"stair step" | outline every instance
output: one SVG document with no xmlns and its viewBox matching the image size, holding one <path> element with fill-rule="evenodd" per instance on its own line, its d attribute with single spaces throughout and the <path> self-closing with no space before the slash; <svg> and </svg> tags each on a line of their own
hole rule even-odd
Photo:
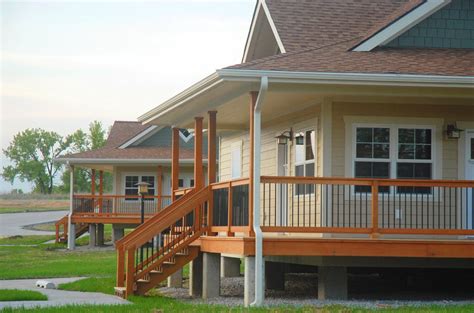
<svg viewBox="0 0 474 313">
<path fill-rule="evenodd" d="M 115 295 L 120 297 L 125 298 L 126 290 L 126 288 L 124 287 L 114 287 L 114 291 Z"/>
<path fill-rule="evenodd" d="M 148 273 L 150 274 L 154 274 L 155 275 L 164 273 L 162 271 L 158 270 L 153 270 Z"/>
<path fill-rule="evenodd" d="M 137 280 L 137 283 L 149 283 L 149 280 L 145 279 L 141 279 Z"/>
</svg>

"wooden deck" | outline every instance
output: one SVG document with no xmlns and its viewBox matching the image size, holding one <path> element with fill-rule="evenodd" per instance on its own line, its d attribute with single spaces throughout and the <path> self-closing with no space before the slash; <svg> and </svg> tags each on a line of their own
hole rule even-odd
<svg viewBox="0 0 474 313">
<path fill-rule="evenodd" d="M 427 258 L 474 258 L 474 239 L 457 239 L 453 240 L 441 239 L 362 239 L 348 238 L 344 239 L 338 238 L 293 238 L 286 236 L 263 238 L 263 256 L 327 256 L 350 257 L 392 257 Z M 201 252 L 232 254 L 246 256 L 255 255 L 255 241 L 253 237 L 229 237 L 203 236 L 192 245 L 200 246 Z"/>
</svg>

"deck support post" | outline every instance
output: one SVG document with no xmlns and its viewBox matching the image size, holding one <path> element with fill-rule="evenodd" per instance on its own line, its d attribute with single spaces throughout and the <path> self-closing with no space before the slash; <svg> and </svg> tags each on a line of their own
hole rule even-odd
<svg viewBox="0 0 474 313">
<path fill-rule="evenodd" d="M 287 267 L 285 263 L 269 262 L 265 262 L 265 283 L 267 288 L 273 290 L 285 290 L 285 277 L 286 267 Z"/>
<path fill-rule="evenodd" d="M 171 183 L 171 187 L 172 201 L 176 200 L 175 199 L 175 193 L 174 193 L 179 187 L 178 188 L 179 176 L 179 128 L 173 126 L 172 131 L 172 152 Z"/>
<path fill-rule="evenodd" d="M 244 259 L 244 265 L 245 263 L 244 270 L 244 306 L 249 307 L 255 300 L 255 280 L 256 276 L 255 273 L 256 267 L 255 256 L 246 256 Z M 263 290 L 265 290 L 265 286 L 263 286 Z M 265 264 L 265 262 L 262 263 Z"/>
<path fill-rule="evenodd" d="M 202 298 L 205 299 L 214 298 L 220 296 L 220 254 L 212 253 L 203 253 L 203 285 Z"/>
<path fill-rule="evenodd" d="M 198 257 L 193 260 L 190 265 L 189 278 L 189 295 L 194 297 L 198 297 L 202 296 L 203 284 L 203 253 L 199 252 Z"/>
<path fill-rule="evenodd" d="M 340 267 L 320 266 L 318 269 L 318 300 L 346 300 L 348 297 L 348 290 L 347 267 Z"/>
<path fill-rule="evenodd" d="M 119 226 L 120 225 L 113 224 L 112 227 L 112 241 L 115 245 L 115 242 L 119 240 L 124 237 L 124 228 Z"/>
<path fill-rule="evenodd" d="M 203 117 L 195 117 L 194 136 L 194 175 L 195 187 L 198 191 L 204 186 L 203 165 L 202 145 L 203 141 L 202 137 L 203 127 Z"/>
<path fill-rule="evenodd" d="M 221 271 L 220 273 L 221 277 L 239 277 L 240 275 L 240 258 L 226 257 L 222 256 L 221 259 Z"/>
<path fill-rule="evenodd" d="M 70 177 L 70 209 L 68 219 L 68 250 L 74 250 L 75 248 L 75 225 L 72 221 L 73 210 L 74 208 L 73 204 L 74 200 L 74 167 L 73 165 L 69 165 Z"/>
<path fill-rule="evenodd" d="M 89 224 L 89 247 L 93 247 L 96 245 L 97 239 L 97 229 L 96 224 Z"/>
<path fill-rule="evenodd" d="M 181 267 L 180 269 L 171 275 L 167 278 L 167 287 L 172 288 L 182 288 L 183 270 Z"/>
<path fill-rule="evenodd" d="M 103 246 L 104 244 L 104 224 L 97 224 L 97 236 L 96 238 L 97 242 L 97 246 Z"/>
</svg>

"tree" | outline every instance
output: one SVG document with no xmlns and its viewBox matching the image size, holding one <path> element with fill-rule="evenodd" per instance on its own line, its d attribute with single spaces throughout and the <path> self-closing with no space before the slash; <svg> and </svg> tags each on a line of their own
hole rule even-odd
<svg viewBox="0 0 474 313">
<path fill-rule="evenodd" d="M 29 181 L 33 183 L 35 191 L 45 194 L 51 194 L 54 186 L 54 178 L 62 166 L 52 161 L 59 156 L 71 146 L 72 140 L 72 136 L 63 137 L 55 132 L 34 128 L 36 129 L 27 129 L 15 135 L 13 140 L 7 148 L 3 152 L 10 160 L 13 164 L 2 168 L 4 169 L 2 175 L 5 180 L 13 183 L 17 178 L 21 181 Z"/>
<path fill-rule="evenodd" d="M 89 126 L 88 133 L 86 133 L 80 129 L 71 134 L 71 146 L 69 150 L 70 153 L 76 153 L 83 152 L 100 148 L 104 146 L 106 142 L 107 132 L 100 121 L 93 121 Z M 74 187 L 75 192 L 86 192 L 90 191 L 91 181 L 92 179 L 90 170 L 75 167 L 74 172 Z M 70 171 L 64 171 L 61 177 L 62 183 L 59 189 L 60 192 L 69 192 L 70 188 Z M 108 173 L 104 173 L 104 191 L 110 191 L 112 188 L 112 175 Z M 98 180 L 98 175 L 97 173 L 96 180 Z"/>
</svg>

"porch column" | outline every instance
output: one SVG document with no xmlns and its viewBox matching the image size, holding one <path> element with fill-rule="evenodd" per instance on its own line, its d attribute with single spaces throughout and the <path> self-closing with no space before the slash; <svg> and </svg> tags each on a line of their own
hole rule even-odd
<svg viewBox="0 0 474 313">
<path fill-rule="evenodd" d="M 89 224 L 89 247 L 93 247 L 96 245 L 97 241 L 97 229 L 96 225 L 98 224 Z"/>
<path fill-rule="evenodd" d="M 112 227 L 112 241 L 115 246 L 115 242 L 119 240 L 124 237 L 124 229 L 121 225 L 117 224 L 113 224 Z"/>
<path fill-rule="evenodd" d="M 201 117 L 195 117 L 195 127 L 194 125 L 195 132 L 194 137 L 195 135 L 194 142 L 194 175 L 195 187 L 198 191 L 204 186 L 203 165 L 202 148 L 202 144 L 203 118 Z"/>
<path fill-rule="evenodd" d="M 348 297 L 347 267 L 340 267 L 320 266 L 318 269 L 318 299 L 321 300 L 346 300 Z"/>
<path fill-rule="evenodd" d="M 202 295 L 203 299 L 207 299 L 217 297 L 220 295 L 220 254 L 214 253 L 203 253 L 203 290 Z"/>
<path fill-rule="evenodd" d="M 173 127 L 172 130 L 172 154 L 171 183 L 171 191 L 172 201 L 174 201 L 175 200 L 174 191 L 178 189 L 179 175 L 179 128 Z"/>
<path fill-rule="evenodd" d="M 217 111 L 208 111 L 208 151 L 207 155 L 208 159 L 208 184 L 210 185 L 216 182 L 216 163 L 217 159 L 216 146 L 216 117 Z M 213 226 L 213 197 L 211 196 L 209 200 L 208 207 L 208 226 L 211 227 Z M 215 233 L 208 232 L 208 235 L 215 235 Z"/>
<path fill-rule="evenodd" d="M 163 196 L 162 193 L 162 167 L 160 164 L 157 169 L 157 179 L 155 189 L 156 187 L 158 199 L 157 200 L 157 212 L 159 212 L 161 210 L 163 201 L 162 196 Z"/>
<path fill-rule="evenodd" d="M 104 237 L 105 233 L 104 232 L 104 224 L 97 224 L 97 233 L 96 242 L 97 246 L 103 246 L 104 244 L 105 239 Z"/>
<path fill-rule="evenodd" d="M 74 250 L 75 248 L 75 224 L 72 223 L 73 208 L 74 188 L 74 166 L 70 164 L 69 168 L 70 174 L 70 207 L 68 219 L 68 249 L 70 250 Z"/>
<path fill-rule="evenodd" d="M 171 275 L 167 278 L 167 287 L 174 288 L 182 288 L 183 270 L 182 268 L 180 269 Z"/>
<path fill-rule="evenodd" d="M 103 211 L 103 197 L 102 199 L 103 193 L 103 170 L 100 170 L 99 173 L 99 196 L 100 194 L 99 203 L 99 213 L 102 213 Z"/>
<path fill-rule="evenodd" d="M 240 258 L 228 257 L 222 256 L 221 259 L 221 271 L 220 273 L 221 277 L 239 277 L 240 275 Z"/>
<path fill-rule="evenodd" d="M 190 264 L 189 271 L 189 295 L 194 297 L 198 296 L 202 296 L 203 280 L 203 253 L 199 251 L 198 257 L 193 260 Z"/>
<path fill-rule="evenodd" d="M 96 187 L 96 173 L 95 169 L 91 169 L 91 194 L 94 195 L 95 195 Z"/>
<path fill-rule="evenodd" d="M 253 228 L 253 201 L 254 197 L 253 193 L 254 187 L 254 180 L 253 176 L 254 170 L 254 123 L 255 107 L 258 96 L 258 92 L 251 92 L 250 95 L 251 98 L 249 110 L 249 154 L 249 203 L 248 208 L 249 215 L 248 213 L 249 219 L 249 230 L 248 235 L 254 238 L 255 234 Z"/>
</svg>

